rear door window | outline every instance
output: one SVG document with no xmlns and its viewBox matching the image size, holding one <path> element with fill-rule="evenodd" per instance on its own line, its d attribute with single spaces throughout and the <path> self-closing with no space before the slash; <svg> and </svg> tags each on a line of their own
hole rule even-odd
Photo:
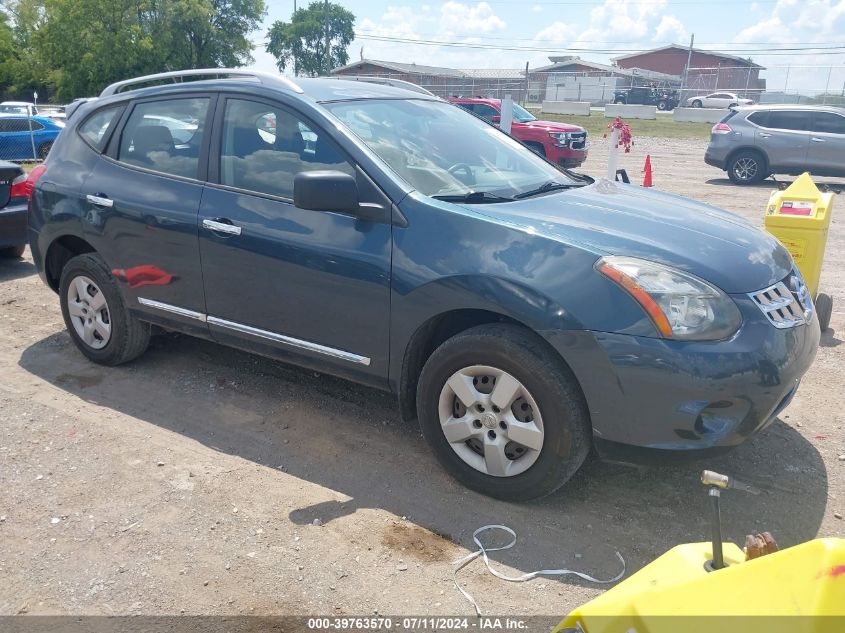
<svg viewBox="0 0 845 633">
<path fill-rule="evenodd" d="M 206 127 L 207 114 L 210 100 L 206 97 L 163 100 L 140 103 L 135 106 L 122 131 L 117 157 L 119 161 L 171 175 L 192 178 L 198 178 L 199 155 Z"/>
<path fill-rule="evenodd" d="M 492 121 L 493 116 L 498 115 L 498 111 L 493 107 L 489 105 L 485 104 L 474 104 L 474 112 L 479 116 L 484 119 L 488 121 Z"/>
<path fill-rule="evenodd" d="M 811 131 L 820 133 L 841 134 L 845 135 L 845 117 L 834 113 L 826 112 L 815 112 L 811 120 Z"/>
</svg>

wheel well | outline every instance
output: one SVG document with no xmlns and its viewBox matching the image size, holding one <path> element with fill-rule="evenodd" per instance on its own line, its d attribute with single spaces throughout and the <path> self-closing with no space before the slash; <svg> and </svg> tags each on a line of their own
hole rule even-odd
<svg viewBox="0 0 845 633">
<path fill-rule="evenodd" d="M 85 253 L 95 252 L 95 249 L 87 242 L 83 239 L 72 235 L 66 235 L 54 240 L 48 249 L 45 259 L 45 271 L 48 284 L 54 291 L 58 292 L 62 271 L 66 263 L 75 256 Z"/>
<path fill-rule="evenodd" d="M 399 388 L 399 401 L 402 418 L 408 420 L 416 419 L 416 397 L 417 383 L 422 370 L 429 357 L 440 345 L 453 336 L 476 326 L 493 323 L 507 323 L 530 329 L 525 324 L 504 315 L 489 311 L 473 309 L 464 309 L 447 312 L 431 318 L 418 328 L 409 341 L 404 356 Z"/>
<path fill-rule="evenodd" d="M 728 155 L 725 161 L 725 170 L 729 169 L 729 165 L 738 153 L 747 152 L 755 153 L 762 158 L 766 171 L 769 166 L 769 161 L 767 155 L 761 150 L 752 146 L 744 146 L 746 147 L 741 147 L 734 150 Z"/>
<path fill-rule="evenodd" d="M 536 152 L 538 151 L 542 156 L 546 156 L 545 148 L 541 142 L 535 141 L 523 141 L 523 144 L 531 149 Z"/>
</svg>

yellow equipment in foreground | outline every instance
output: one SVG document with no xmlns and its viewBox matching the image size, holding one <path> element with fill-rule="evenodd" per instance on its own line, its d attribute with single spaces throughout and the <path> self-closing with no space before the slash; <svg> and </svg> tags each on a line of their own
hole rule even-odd
<svg viewBox="0 0 845 633">
<path fill-rule="evenodd" d="M 694 543 L 677 546 L 607 592 L 570 613 L 556 628 L 554 633 L 735 633 L 842 633 L 845 629 L 845 539 L 828 538 L 815 540 L 748 560 L 743 550 L 731 543 L 722 543 L 720 538 L 718 548 L 711 543 Z M 710 496 L 714 499 L 714 537 L 720 534 L 717 494 L 713 493 L 714 488 L 742 487 L 727 477 L 706 471 L 701 479 L 710 486 Z M 718 481 L 705 479 L 708 474 L 724 479 Z M 713 565 L 716 560 L 723 560 L 723 566 Z"/>
<path fill-rule="evenodd" d="M 830 224 L 834 197 L 833 193 L 821 193 L 807 172 L 799 176 L 787 189 L 772 192 L 767 207 L 765 218 L 765 228 L 787 248 L 800 271 L 814 301 L 822 331 L 827 328 L 832 310 L 832 301 L 829 295 L 818 293 L 821 272 L 828 232 Z"/>
</svg>

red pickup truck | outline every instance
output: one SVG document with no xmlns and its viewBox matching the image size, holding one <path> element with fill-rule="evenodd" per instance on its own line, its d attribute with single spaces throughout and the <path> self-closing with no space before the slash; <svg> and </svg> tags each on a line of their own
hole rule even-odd
<svg viewBox="0 0 845 633">
<path fill-rule="evenodd" d="M 511 135 L 536 152 L 561 167 L 572 168 L 580 166 L 587 158 L 587 134 L 585 129 L 571 124 L 539 120 L 526 110 L 517 104 L 513 104 L 513 120 L 511 130 Z M 465 98 L 454 98 L 449 101 L 497 125 L 501 119 L 501 99 Z"/>
</svg>

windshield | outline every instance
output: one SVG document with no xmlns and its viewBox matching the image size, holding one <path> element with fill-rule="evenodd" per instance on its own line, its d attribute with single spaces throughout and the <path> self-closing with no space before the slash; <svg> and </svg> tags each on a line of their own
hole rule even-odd
<svg viewBox="0 0 845 633">
<path fill-rule="evenodd" d="M 520 122 L 526 122 L 536 120 L 536 117 L 519 105 L 514 103 L 513 106 L 513 120 Z"/>
<path fill-rule="evenodd" d="M 21 105 L 0 105 L 0 113 L 5 114 L 28 114 L 28 110 L 27 106 Z"/>
<path fill-rule="evenodd" d="M 437 101 L 397 100 L 362 100 L 327 103 L 323 104 L 381 158 L 402 178 L 423 194 L 434 197 L 458 197 L 473 194 L 466 202 L 483 202 L 492 198 L 509 199 L 524 193 L 533 191 L 550 182 L 571 186 L 585 184 L 569 177 L 509 136 L 465 111 L 448 103 Z"/>
</svg>

